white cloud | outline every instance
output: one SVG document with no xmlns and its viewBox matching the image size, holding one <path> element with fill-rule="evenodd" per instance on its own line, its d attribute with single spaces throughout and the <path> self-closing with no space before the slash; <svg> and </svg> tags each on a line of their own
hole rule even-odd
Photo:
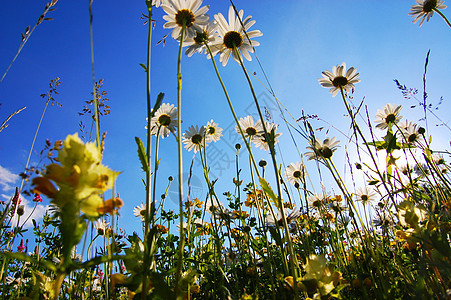
<svg viewBox="0 0 451 300">
<path fill-rule="evenodd" d="M 48 208 L 48 205 L 46 206 L 39 203 L 37 204 L 35 209 L 33 210 L 35 203 L 31 201 L 26 199 L 23 195 L 20 195 L 21 205 L 24 205 L 24 215 L 21 217 L 20 222 L 21 225 L 27 220 L 26 224 L 22 227 L 27 228 L 32 227 L 32 219 L 34 219 L 38 222 L 40 221 Z M 15 183 L 16 183 L 20 180 L 20 176 L 15 174 L 0 165 L 0 190 L 4 192 L 0 194 L 0 200 L 9 201 L 14 194 Z M 17 215 L 12 219 L 12 224 L 17 224 Z"/>
<path fill-rule="evenodd" d="M 14 183 L 19 180 L 20 177 L 18 175 L 14 174 L 5 168 L 0 165 L 0 188 L 5 192 L 7 192 L 13 189 L 14 189 Z"/>
</svg>

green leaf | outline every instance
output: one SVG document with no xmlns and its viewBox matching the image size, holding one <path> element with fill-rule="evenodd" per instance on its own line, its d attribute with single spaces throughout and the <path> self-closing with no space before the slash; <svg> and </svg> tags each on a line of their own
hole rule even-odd
<svg viewBox="0 0 451 300">
<path fill-rule="evenodd" d="M 67 271 L 72 271 L 82 269 L 88 269 L 106 262 L 111 262 L 115 261 L 120 260 L 134 259 L 136 257 L 133 255 L 106 255 L 102 256 L 98 256 L 91 259 L 85 262 L 81 263 L 77 263 L 73 262 L 72 264 L 68 266 Z"/>
<path fill-rule="evenodd" d="M 139 65 L 143 68 L 145 72 L 147 72 L 147 68 L 145 64 L 140 63 Z"/>
<path fill-rule="evenodd" d="M 138 147 L 138 156 L 142 166 L 143 171 L 148 172 L 149 170 L 149 164 L 147 159 L 146 152 L 145 148 L 140 138 L 139 137 L 135 137 L 135 140 Z"/>
<path fill-rule="evenodd" d="M 56 271 L 58 267 L 54 264 L 51 262 L 41 259 L 42 260 L 37 260 L 34 258 L 24 253 L 18 252 L 12 253 L 14 252 L 0 252 L 0 256 L 1 256 L 14 260 L 18 260 L 23 262 L 27 262 L 41 266 L 50 271 Z"/>
<path fill-rule="evenodd" d="M 391 153 L 396 149 L 400 149 L 397 142 L 396 135 L 395 135 L 390 131 L 388 131 L 386 136 L 384 137 L 385 145 L 384 145 L 387 152 L 387 153 Z"/>
<path fill-rule="evenodd" d="M 271 236 L 274 240 L 278 246 L 282 246 L 283 244 L 282 239 L 279 232 L 276 228 L 272 227 L 268 227 L 268 229 L 270 232 Z"/>
<path fill-rule="evenodd" d="M 264 191 L 269 197 L 277 208 L 280 208 L 281 206 L 280 202 L 278 198 L 275 194 L 272 189 L 269 185 L 267 181 L 263 178 L 259 178 L 260 185 L 261 185 Z"/>
<path fill-rule="evenodd" d="M 162 274 L 154 272 L 150 274 L 150 278 L 153 287 L 152 296 L 153 299 L 175 299 L 175 297 L 174 293 L 171 288 L 167 285 L 166 281 L 166 277 L 165 274 Z"/>
<path fill-rule="evenodd" d="M 385 148 L 384 147 L 385 142 L 381 141 L 376 141 L 378 142 L 370 142 L 365 144 L 367 145 L 376 147 L 377 150 L 381 150 Z"/>
<path fill-rule="evenodd" d="M 164 96 L 165 94 L 160 92 L 157 97 L 156 103 L 155 104 L 150 115 L 151 116 L 147 116 L 151 119 L 155 114 L 156 110 L 160 107 L 162 102 L 164 98 Z"/>
</svg>

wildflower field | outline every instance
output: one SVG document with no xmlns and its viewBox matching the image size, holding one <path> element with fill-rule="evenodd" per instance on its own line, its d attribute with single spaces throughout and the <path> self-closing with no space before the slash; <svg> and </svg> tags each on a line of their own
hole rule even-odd
<svg viewBox="0 0 451 300">
<path fill-rule="evenodd" d="M 295 28 L 297 34 L 284 34 L 277 26 L 293 29 L 308 10 L 307 1 L 301 1 L 306 8 L 284 25 L 261 22 L 273 34 L 289 40 L 290 46 L 263 43 L 265 31 L 250 14 L 259 1 L 248 1 L 245 12 L 238 1 L 178 0 L 141 0 L 142 14 L 136 16 L 137 32 L 122 31 L 120 14 L 110 23 L 96 23 L 96 16 L 110 4 L 91 0 L 85 1 L 85 29 L 66 27 L 57 32 L 74 41 L 65 53 L 58 53 L 59 45 L 44 51 L 55 52 L 55 64 L 39 65 L 39 55 L 24 54 L 40 38 L 39 31 L 51 27 L 59 17 L 60 5 L 79 6 L 78 2 L 51 0 L 20 35 L 20 42 L 12 58 L 1 53 L 0 115 L 0 299 L 451 299 L 451 184 L 449 108 L 449 86 L 438 86 L 429 80 L 431 66 L 445 69 L 439 82 L 449 83 L 449 54 L 451 27 L 443 0 L 404 1 L 408 25 L 420 32 L 433 23 L 442 31 L 418 61 L 408 61 L 409 53 L 416 51 L 395 27 L 392 34 L 405 46 L 404 55 L 396 55 L 389 63 L 417 76 L 420 87 L 408 86 L 401 78 L 385 78 L 381 70 L 364 68 L 373 75 L 360 74 L 359 65 L 340 56 L 330 58 L 337 62 L 317 71 L 308 69 L 316 58 L 315 39 L 327 39 L 318 28 L 315 34 Z M 366 78 L 390 83 L 397 96 L 374 110 L 361 89 Z M 271 55 L 258 55 L 265 47 L 290 59 L 302 61 L 304 69 L 264 68 Z M 73 62 L 79 73 L 68 80 L 75 86 L 65 89 L 65 77 L 59 75 L 57 56 Z M 21 99 L 11 99 L 8 84 L 19 94 L 27 88 L 43 100 L 26 108 Z M 137 61 L 130 53 L 104 64 L 99 48 L 106 53 L 114 45 L 141 55 Z M 54 75 L 44 87 L 28 80 L 27 71 L 35 68 Z M 277 87 L 296 86 L 297 106 L 286 105 L 290 94 L 273 87 L 271 69 L 276 73 Z M 96 43 L 97 28 L 114 27 L 111 46 Z M 271 16 L 296 5 L 282 2 L 259 9 Z M 341 22 L 330 28 L 330 36 L 353 39 Z M 116 101 L 107 89 L 124 90 L 126 104 L 115 110 Z M 303 37 L 310 36 L 311 51 L 303 52 L 294 45 Z M 65 93 L 86 95 L 72 103 L 63 102 Z M 90 82 L 90 89 L 82 92 L 77 80 Z M 388 93 L 380 88 L 367 98 L 382 97 Z M 79 66 L 77 56 L 88 57 L 89 64 Z M 118 86 L 108 86 L 108 79 L 119 76 Z M 303 90 L 314 90 L 314 97 L 304 98 Z M 130 123 L 139 123 L 139 131 L 130 132 Z M 376 39 L 381 33 L 368 31 L 368 39 Z M 140 81 L 134 79 L 130 70 L 139 70 Z M 57 112 L 69 104 L 69 114 Z M 371 55 L 381 53 L 373 49 L 364 49 Z M 430 85 L 444 90 L 429 92 Z M 138 35 L 139 47 L 130 41 Z M 117 67 L 108 74 L 108 63 Z M 332 110 L 332 119 L 322 117 Z M 440 63 L 433 63 L 437 51 Z M 24 155 L 23 143 L 30 146 Z M 86 48 L 75 46 L 82 40 Z M 216 5 L 226 10 L 213 11 Z"/>
</svg>

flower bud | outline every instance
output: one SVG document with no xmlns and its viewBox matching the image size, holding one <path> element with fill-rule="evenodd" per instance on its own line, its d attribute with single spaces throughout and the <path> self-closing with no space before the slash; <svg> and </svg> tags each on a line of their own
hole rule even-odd
<svg viewBox="0 0 451 300">
<path fill-rule="evenodd" d="M 24 205 L 19 205 L 17 209 L 17 213 L 20 217 L 21 216 L 24 214 Z"/>
</svg>

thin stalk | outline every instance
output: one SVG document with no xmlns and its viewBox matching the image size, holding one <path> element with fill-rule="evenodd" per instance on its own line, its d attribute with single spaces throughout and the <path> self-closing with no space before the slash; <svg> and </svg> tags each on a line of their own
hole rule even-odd
<svg viewBox="0 0 451 300">
<path fill-rule="evenodd" d="M 296 279 L 295 282 L 297 282 L 297 274 L 298 276 L 297 267 L 297 259 L 293 247 L 291 237 L 290 237 L 288 225 L 283 207 L 282 200 L 282 196 L 280 180 L 279 173 L 275 156 L 274 145 L 271 141 L 268 141 L 271 156 L 275 173 L 275 178 L 277 183 L 277 187 L 279 202 L 279 208 L 282 218 L 283 222 L 283 226 L 285 230 L 285 239 L 288 244 L 289 252 L 291 257 L 290 261 L 291 271 L 294 278 Z M 261 120 L 263 129 L 266 137 L 268 139 L 269 135 L 265 125 L 265 120 L 262 113 L 251 81 L 242 61 L 241 56 L 237 48 L 235 46 L 234 50 L 237 55 L 239 59 L 239 63 L 243 71 L 250 88 L 259 115 Z M 297 283 L 294 284 L 295 299 L 299 299 L 297 287 Z"/>
<path fill-rule="evenodd" d="M 99 150 L 100 150 L 101 145 L 100 144 L 100 134 L 99 115 L 98 104 L 96 86 L 95 78 L 94 57 L 94 50 L 93 33 L 93 29 L 92 22 L 93 24 L 92 4 L 94 0 L 89 0 L 89 5 L 90 27 L 90 38 L 91 60 L 91 68 L 92 76 L 93 94 L 93 98 L 95 110 L 95 115 L 94 115 L 96 131 L 96 145 Z"/>
<path fill-rule="evenodd" d="M 46 102 L 44 109 L 41 115 L 40 120 L 37 127 L 30 149 L 25 167 L 25 169 L 24 173 L 26 173 L 34 147 L 35 142 L 45 113 L 49 103 L 50 99 L 49 98 Z M 19 193 L 21 192 L 24 184 L 24 180 L 26 180 L 23 178 L 19 189 Z M 17 206 L 16 204 L 16 208 L 17 210 Z"/>
<path fill-rule="evenodd" d="M 255 198 L 256 209 L 260 224 L 263 228 L 264 233 L 265 231 L 265 236 L 266 248 L 268 249 L 267 253 L 270 261 L 271 268 L 268 270 L 271 276 L 270 277 L 270 282 L 272 289 L 271 288 L 272 294 L 272 299 L 274 300 L 276 299 L 275 292 L 274 293 L 275 288 L 274 279 L 275 275 L 272 274 L 274 269 L 275 269 L 274 265 L 274 261 L 272 255 L 272 251 L 270 251 L 270 247 L 266 233 L 268 232 L 265 222 L 263 218 L 262 213 L 263 209 L 260 205 L 260 200 L 257 193 L 254 176 L 252 165 L 251 161 L 249 161 L 250 166 L 251 177 L 253 189 L 254 194 Z M 285 259 L 284 262 L 285 264 Z"/>
<path fill-rule="evenodd" d="M 156 176 L 158 168 L 159 147 L 159 137 L 161 126 L 159 126 L 157 131 L 155 148 L 155 152 L 154 165 L 155 167 L 153 175 L 154 176 L 153 180 L 153 184 L 152 191 L 153 189 L 152 198 L 150 215 L 152 226 L 154 225 L 156 212 L 156 199 L 155 201 L 156 193 L 156 182 L 157 176 Z"/>
<path fill-rule="evenodd" d="M 252 161 L 254 167 L 257 173 L 258 177 L 260 177 L 260 175 L 254 158 L 252 154 L 251 148 L 249 143 L 248 143 L 240 124 L 237 117 L 232 104 L 226 88 L 219 73 L 214 57 L 210 48 L 208 44 L 205 41 L 205 45 L 210 56 L 217 76 L 226 97 L 228 104 L 241 135 L 244 142 L 247 148 Z"/>
<path fill-rule="evenodd" d="M 381 181 L 389 196 L 397 212 L 398 212 L 398 209 L 395 200 L 386 183 L 381 172 L 380 171 L 378 165 L 374 156 L 372 153 L 368 143 L 360 128 L 357 124 L 355 120 L 354 115 L 346 100 L 346 98 L 344 94 L 343 88 L 340 86 L 341 95 L 344 102 L 346 108 L 351 118 L 351 121 L 353 129 L 357 137 L 357 133 L 360 135 L 366 146 L 366 147 L 376 169 L 377 173 L 381 179 Z"/>
<path fill-rule="evenodd" d="M 433 10 L 439 14 L 445 21 L 449 27 L 451 27 L 451 23 L 450 22 L 442 12 L 436 8 L 433 8 Z"/>
<path fill-rule="evenodd" d="M 25 167 L 24 173 L 26 173 L 34 147 L 35 142 L 42 122 L 45 113 L 50 99 L 48 99 L 45 106 L 43 111 L 34 136 L 30 149 Z M 4 269 L 7 260 L 4 260 L 3 264 L 2 265 L 0 276 L 0 281 L 2 278 Z M 14 237 L 8 241 L 7 248 L 14 243 L 15 235 L 14 236 Z M 21 184 L 19 190 L 19 196 L 20 194 L 21 189 L 22 190 L 24 183 L 25 178 L 22 178 Z M 14 216 L 17 212 L 18 202 L 13 208 L 14 212 L 13 214 Z M 11 226 L 11 232 L 13 232 L 14 224 L 12 221 Z"/>
<path fill-rule="evenodd" d="M 148 244 L 147 240 L 149 231 L 149 225 L 150 221 L 149 219 L 151 208 L 150 210 L 151 202 L 151 175 L 152 177 L 151 168 L 151 149 L 152 145 L 151 132 L 151 77 L 150 69 L 151 63 L 151 49 L 152 27 L 152 5 L 148 5 L 148 26 L 147 49 L 146 76 L 146 88 L 147 124 L 146 147 L 146 154 L 148 166 L 146 172 L 146 197 L 145 206 L 146 210 L 144 218 L 144 242 L 145 252 L 143 264 L 144 264 L 144 269 L 147 270 L 149 265 Z M 147 274 L 143 274 L 143 290 L 141 298 L 142 300 L 146 299 L 147 294 L 144 290 L 144 287 L 147 287 L 148 277 L 147 279 Z"/>
<path fill-rule="evenodd" d="M 44 17 L 50 11 L 54 10 L 53 6 L 55 6 L 58 0 L 52 0 L 51 2 L 46 4 L 44 12 L 41 14 L 37 22 L 31 30 L 22 35 L 23 38 L 19 47 L 14 57 L 8 66 L 6 70 L 2 76 L 0 80 L 0 84 L 2 82 L 5 77 L 24 47 L 31 35 L 38 25 L 42 23 L 45 20 L 50 20 Z"/>
<path fill-rule="evenodd" d="M 366 231 L 366 228 L 364 223 L 356 207 L 351 194 L 348 190 L 342 178 L 335 165 L 331 159 L 327 160 L 329 161 L 326 161 L 328 168 L 330 169 L 333 176 L 343 193 L 348 203 L 348 205 L 350 204 L 354 210 L 357 215 L 358 218 L 364 232 Z"/>
<path fill-rule="evenodd" d="M 181 94 L 182 84 L 181 63 L 183 44 L 185 37 L 185 33 L 186 25 L 184 21 L 183 23 L 180 39 L 179 46 L 177 66 L 177 133 L 178 155 L 178 175 L 179 179 L 178 186 L 179 199 L 180 221 L 180 239 L 178 252 L 177 269 L 175 276 L 175 294 L 178 295 L 179 289 L 178 285 L 183 265 L 184 245 L 185 241 L 183 223 L 183 212 L 184 214 L 183 205 L 183 170 L 182 149 L 183 151 L 181 128 Z"/>
</svg>

